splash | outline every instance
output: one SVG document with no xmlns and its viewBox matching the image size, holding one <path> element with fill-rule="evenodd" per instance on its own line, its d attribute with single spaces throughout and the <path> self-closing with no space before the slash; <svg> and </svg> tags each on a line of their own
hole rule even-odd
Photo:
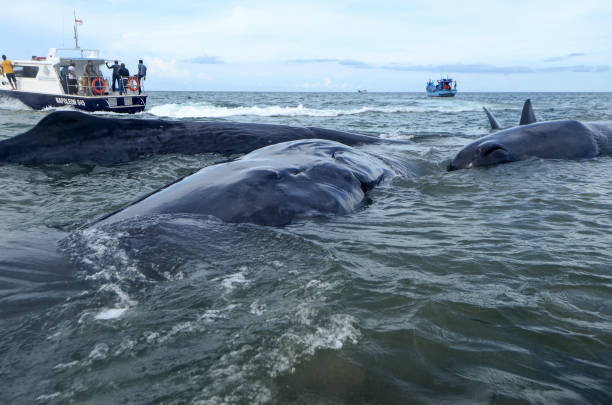
<svg viewBox="0 0 612 405">
<path fill-rule="evenodd" d="M 31 111 L 32 109 L 17 99 L 9 97 L 4 96 L 0 96 L 0 110 L 17 111 Z"/>
</svg>

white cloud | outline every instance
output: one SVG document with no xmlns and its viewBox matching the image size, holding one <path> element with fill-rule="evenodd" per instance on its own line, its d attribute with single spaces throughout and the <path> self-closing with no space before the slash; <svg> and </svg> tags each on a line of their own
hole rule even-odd
<svg viewBox="0 0 612 405">
<path fill-rule="evenodd" d="M 188 72 L 183 69 L 178 69 L 176 58 L 169 61 L 163 60 L 157 57 L 152 57 L 147 59 L 148 63 L 147 70 L 148 75 L 162 76 L 166 78 L 184 78 L 188 76 Z"/>
</svg>

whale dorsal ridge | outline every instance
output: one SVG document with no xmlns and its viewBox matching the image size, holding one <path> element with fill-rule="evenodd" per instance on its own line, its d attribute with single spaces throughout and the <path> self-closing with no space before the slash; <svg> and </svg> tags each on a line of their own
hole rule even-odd
<svg viewBox="0 0 612 405">
<path fill-rule="evenodd" d="M 497 129 L 501 129 L 501 125 L 500 124 L 497 120 L 493 114 L 488 108 L 483 106 L 483 110 L 484 110 L 487 116 L 492 129 L 497 130 Z"/>
</svg>

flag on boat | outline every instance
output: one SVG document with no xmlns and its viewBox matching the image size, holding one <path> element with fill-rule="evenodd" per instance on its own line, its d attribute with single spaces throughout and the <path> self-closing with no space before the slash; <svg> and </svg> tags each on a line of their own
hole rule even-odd
<svg viewBox="0 0 612 405">
<path fill-rule="evenodd" d="M 75 17 L 75 23 L 81 25 L 83 24 L 83 20 L 79 19 L 76 19 Z"/>
</svg>

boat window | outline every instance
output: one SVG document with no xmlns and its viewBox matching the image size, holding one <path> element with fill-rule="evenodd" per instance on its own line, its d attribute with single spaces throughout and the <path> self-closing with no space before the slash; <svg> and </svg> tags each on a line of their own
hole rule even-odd
<svg viewBox="0 0 612 405">
<path fill-rule="evenodd" d="M 13 70 L 16 77 L 32 78 L 36 78 L 39 68 L 38 66 L 14 66 Z"/>
</svg>

